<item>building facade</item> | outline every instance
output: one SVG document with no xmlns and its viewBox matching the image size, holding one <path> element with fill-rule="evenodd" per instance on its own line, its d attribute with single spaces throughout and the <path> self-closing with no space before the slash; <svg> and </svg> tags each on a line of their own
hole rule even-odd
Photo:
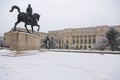
<svg viewBox="0 0 120 80">
<path fill-rule="evenodd" d="M 119 31 L 120 31 L 120 26 L 109 26 L 105 25 L 105 26 L 89 27 L 85 28 L 80 28 L 72 29 L 72 28 L 61 30 L 49 31 L 48 34 L 51 35 L 55 35 L 56 39 L 57 38 L 60 50 L 61 49 L 88 49 L 93 47 L 96 41 L 104 37 L 105 37 L 107 31 L 112 27 Z"/>
</svg>

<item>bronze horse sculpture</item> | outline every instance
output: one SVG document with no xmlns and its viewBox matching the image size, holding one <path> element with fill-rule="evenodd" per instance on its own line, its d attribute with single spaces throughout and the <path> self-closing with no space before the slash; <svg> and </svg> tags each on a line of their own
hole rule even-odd
<svg viewBox="0 0 120 80">
<path fill-rule="evenodd" d="M 39 21 L 40 15 L 36 13 L 33 14 L 30 19 L 27 18 L 28 14 L 24 12 L 20 12 L 20 8 L 18 6 L 14 5 L 14 7 L 13 5 L 10 11 L 11 13 L 14 9 L 18 9 L 17 10 L 19 14 L 17 16 L 17 21 L 14 26 L 14 31 L 16 31 L 16 27 L 18 23 L 23 22 L 26 24 L 24 26 L 28 33 L 30 33 L 28 29 L 27 30 L 27 25 L 31 25 L 32 31 L 33 34 L 33 26 L 38 26 L 37 32 L 38 30 L 39 32 L 40 26 L 41 25 L 38 25 L 37 21 Z"/>
</svg>

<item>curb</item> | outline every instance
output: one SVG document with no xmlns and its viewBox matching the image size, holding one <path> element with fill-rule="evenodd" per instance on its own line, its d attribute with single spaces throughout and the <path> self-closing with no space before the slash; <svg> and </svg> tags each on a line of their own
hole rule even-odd
<svg viewBox="0 0 120 80">
<path fill-rule="evenodd" d="M 69 52 L 73 53 L 71 52 L 78 53 L 90 53 L 103 54 L 120 54 L 120 51 L 100 51 L 88 50 L 58 50 L 54 49 L 56 50 L 52 49 L 44 49 L 44 51 L 59 52 Z"/>
</svg>

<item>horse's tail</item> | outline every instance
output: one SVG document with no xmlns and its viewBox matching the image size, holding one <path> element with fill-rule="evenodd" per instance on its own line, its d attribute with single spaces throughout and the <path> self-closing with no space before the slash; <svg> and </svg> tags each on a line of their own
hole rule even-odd
<svg viewBox="0 0 120 80">
<path fill-rule="evenodd" d="M 19 10 L 18 11 L 19 14 L 20 12 L 20 8 L 18 6 L 14 5 L 14 7 L 13 5 L 10 11 L 11 12 L 15 9 Z"/>
</svg>

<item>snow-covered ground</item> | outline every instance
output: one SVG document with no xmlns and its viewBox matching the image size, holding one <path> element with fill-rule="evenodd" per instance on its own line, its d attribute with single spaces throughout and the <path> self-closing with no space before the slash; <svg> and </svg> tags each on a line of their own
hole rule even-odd
<svg viewBox="0 0 120 80">
<path fill-rule="evenodd" d="M 15 55 L 16 51 L 2 50 L 0 50 L 0 80 L 120 80 L 120 55 L 108 54 L 100 55 L 102 54 L 80 53 L 76 53 L 58 52 L 40 51 L 31 51 L 17 52 L 17 56 L 16 53 Z M 28 55 L 29 54 L 31 55 Z"/>
</svg>

